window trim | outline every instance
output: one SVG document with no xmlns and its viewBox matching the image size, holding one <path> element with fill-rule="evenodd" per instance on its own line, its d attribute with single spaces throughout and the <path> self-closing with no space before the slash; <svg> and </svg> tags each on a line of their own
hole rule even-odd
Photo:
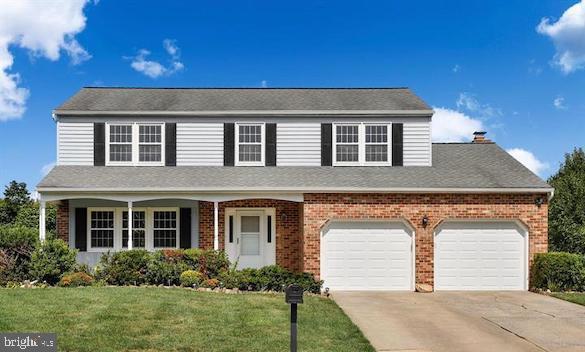
<svg viewBox="0 0 585 352">
<path fill-rule="evenodd" d="M 392 123 L 386 122 L 345 122 L 341 123 L 332 123 L 332 166 L 392 166 L 392 159 L 391 148 L 392 144 L 391 137 Z M 358 126 L 358 161 L 354 162 L 342 161 L 341 162 L 337 161 L 337 148 L 338 144 L 337 139 L 337 126 Z M 366 144 L 373 144 L 371 143 L 366 143 L 366 130 L 365 126 L 387 126 L 387 161 L 366 161 Z M 351 143 L 338 143 L 342 145 Z M 379 143 L 375 143 L 378 145 L 383 145 Z"/>
<path fill-rule="evenodd" d="M 150 217 L 151 221 L 149 222 L 150 228 L 150 247 L 147 241 L 147 248 L 152 248 L 152 250 L 176 249 L 180 248 L 180 213 L 179 208 L 171 207 L 160 207 L 158 208 L 149 208 L 151 213 L 150 212 Z M 174 228 L 175 232 L 175 247 L 154 247 L 154 211 L 161 212 L 168 212 L 172 211 L 176 213 L 176 227 Z"/>
<path fill-rule="evenodd" d="M 123 212 L 128 211 L 128 207 L 88 207 L 87 210 L 87 252 L 106 252 L 108 251 L 115 252 L 128 250 L 128 247 L 124 247 L 122 243 L 123 219 Z M 180 248 L 180 207 L 132 207 L 133 211 L 145 211 L 145 247 L 139 247 L 144 250 L 151 251 L 169 249 L 176 249 Z M 91 211 L 114 211 L 114 247 L 91 247 Z M 177 222 L 176 233 L 176 247 L 154 247 L 154 211 L 175 211 Z"/>
<path fill-rule="evenodd" d="M 265 150 L 266 146 L 265 127 L 265 122 L 235 122 L 235 150 L 234 156 L 235 162 L 235 166 L 265 166 Z M 240 146 L 239 137 L 239 126 L 260 126 L 261 130 L 261 157 L 260 161 L 256 162 L 242 161 L 239 160 L 239 150 Z"/>
<path fill-rule="evenodd" d="M 137 122 L 115 121 L 109 121 L 105 123 L 105 156 L 106 166 L 165 166 L 165 152 L 166 154 L 165 145 L 165 130 L 166 124 L 163 122 Z M 118 125 L 132 126 L 132 160 L 128 162 L 114 161 L 110 161 L 110 126 L 116 126 Z M 140 144 L 154 145 L 159 143 L 140 143 L 140 135 L 139 131 L 141 126 L 148 126 L 161 126 L 161 160 L 153 162 L 139 161 L 139 150 Z"/>
</svg>

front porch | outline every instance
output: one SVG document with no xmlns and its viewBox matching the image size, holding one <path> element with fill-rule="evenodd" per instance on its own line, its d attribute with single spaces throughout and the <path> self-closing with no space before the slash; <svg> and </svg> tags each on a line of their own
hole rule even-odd
<svg viewBox="0 0 585 352">
<path fill-rule="evenodd" d="M 276 264 L 293 271 L 303 271 L 302 258 L 302 196 L 259 195 L 258 199 L 245 195 L 161 195 L 157 196 L 133 194 L 120 195 L 94 194 L 61 195 L 41 193 L 39 235 L 41 240 L 46 239 L 45 218 L 46 202 L 58 203 L 57 222 L 57 236 L 79 250 L 78 261 L 95 267 L 103 253 L 141 248 L 151 251 L 164 249 L 195 248 L 225 250 L 231 262 L 237 264 L 239 268 L 250 267 L 259 267 Z"/>
</svg>

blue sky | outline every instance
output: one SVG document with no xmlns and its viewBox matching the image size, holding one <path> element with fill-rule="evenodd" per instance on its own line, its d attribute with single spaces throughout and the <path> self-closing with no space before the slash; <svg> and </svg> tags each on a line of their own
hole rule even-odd
<svg viewBox="0 0 585 352">
<path fill-rule="evenodd" d="M 32 190 L 55 159 L 55 125 L 50 112 L 82 86 L 286 87 L 377 87 L 408 86 L 436 109 L 435 138 L 439 140 L 465 140 L 475 128 L 486 128 L 489 137 L 508 150 L 544 177 L 555 172 L 565 153 L 585 143 L 585 1 L 416 1 L 309 1 L 282 2 L 268 1 L 168 1 L 147 7 L 144 2 L 71 0 L 60 3 L 9 0 L 0 9 L 0 186 L 14 179 L 27 182 Z"/>
</svg>

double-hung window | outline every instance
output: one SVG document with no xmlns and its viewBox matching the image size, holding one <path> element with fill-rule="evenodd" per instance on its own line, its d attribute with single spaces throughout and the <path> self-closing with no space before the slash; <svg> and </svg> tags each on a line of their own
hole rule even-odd
<svg viewBox="0 0 585 352">
<path fill-rule="evenodd" d="M 255 124 L 251 123 L 249 124 L 237 124 L 236 135 L 236 145 L 237 165 L 244 166 L 248 165 L 251 166 L 260 166 L 264 165 L 264 142 L 265 138 L 264 133 L 264 124 Z"/>
<path fill-rule="evenodd" d="M 153 244 L 154 248 L 173 248 L 177 246 L 177 238 L 178 234 L 177 225 L 177 211 L 153 211 Z"/>
<path fill-rule="evenodd" d="M 132 247 L 150 250 L 169 248 L 178 248 L 180 232 L 180 216 L 178 208 L 169 207 L 137 208 L 132 210 Z M 124 207 L 117 207 L 113 208 L 88 208 L 88 222 L 87 226 L 88 252 L 116 251 L 128 249 L 129 229 L 129 222 L 128 209 Z"/>
<path fill-rule="evenodd" d="M 126 165 L 139 166 L 143 165 L 158 166 L 164 165 L 164 124 L 160 123 L 107 123 L 106 149 L 107 159 L 107 165 Z"/>
<path fill-rule="evenodd" d="M 91 211 L 89 226 L 90 244 L 92 248 L 100 248 L 109 249 L 114 248 L 115 220 L 114 211 L 108 210 L 97 210 L 95 211 Z"/>
<path fill-rule="evenodd" d="M 146 244 L 146 212 L 141 210 L 133 210 L 132 215 L 133 219 L 132 226 L 132 244 L 133 248 L 144 248 Z M 123 211 L 122 216 L 122 247 L 127 248 L 128 246 L 128 211 Z"/>
<path fill-rule="evenodd" d="M 362 165 L 360 166 L 377 165 L 390 165 L 389 145 L 390 141 L 389 135 L 390 125 L 382 123 L 344 123 L 344 124 L 334 124 L 334 165 L 341 166 Z"/>
</svg>

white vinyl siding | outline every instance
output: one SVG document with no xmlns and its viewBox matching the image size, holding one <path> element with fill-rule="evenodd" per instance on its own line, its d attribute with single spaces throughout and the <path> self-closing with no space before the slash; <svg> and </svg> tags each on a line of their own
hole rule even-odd
<svg viewBox="0 0 585 352">
<path fill-rule="evenodd" d="M 177 166 L 223 166 L 223 123 L 177 123 L 177 133 L 176 137 L 177 153 Z"/>
<path fill-rule="evenodd" d="M 57 134 L 58 152 L 57 165 L 93 165 L 94 161 L 93 140 L 93 136 L 94 130 L 93 123 L 73 122 L 63 122 L 59 121 L 57 125 Z"/>
<path fill-rule="evenodd" d="M 282 123 L 277 123 L 277 166 L 321 166 L 321 123 L 315 123 L 294 122 L 289 123 L 284 122 Z"/>
<path fill-rule="evenodd" d="M 430 166 L 432 162 L 431 159 L 431 130 L 430 121 L 426 120 L 427 121 L 406 121 L 403 125 L 403 166 Z"/>
</svg>

